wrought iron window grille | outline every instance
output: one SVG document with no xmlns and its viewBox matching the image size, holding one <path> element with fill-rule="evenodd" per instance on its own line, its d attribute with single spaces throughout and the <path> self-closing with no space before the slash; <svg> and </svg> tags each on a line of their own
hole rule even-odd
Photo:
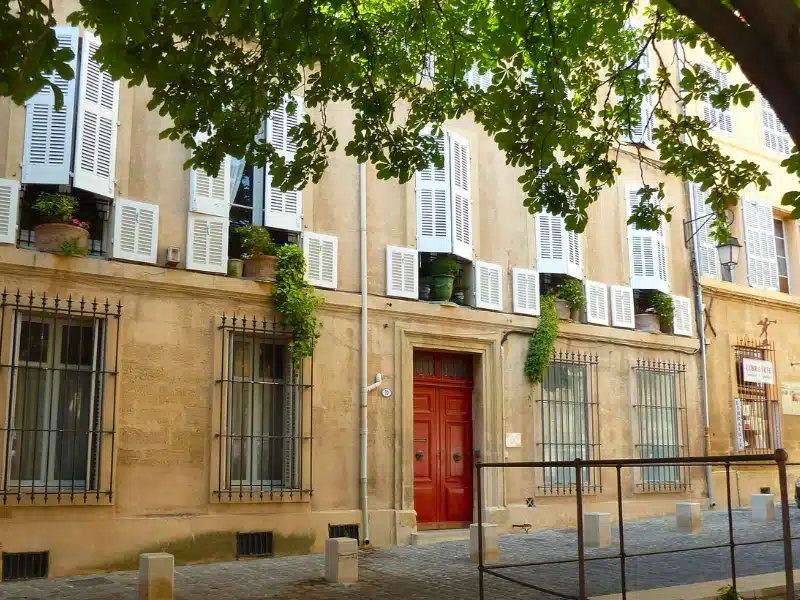
<svg viewBox="0 0 800 600">
<path fill-rule="evenodd" d="M 541 428 L 541 453 L 543 461 L 566 461 L 578 458 L 585 460 L 596 460 L 600 458 L 600 428 L 598 391 L 598 356 L 579 352 L 566 352 L 562 350 L 554 353 L 540 386 L 539 413 Z M 542 483 L 538 488 L 544 495 L 570 495 L 576 492 L 574 469 L 560 467 L 542 466 Z M 602 491 L 602 471 L 595 467 L 586 467 L 581 478 L 581 486 L 584 493 L 597 493 Z"/>
<path fill-rule="evenodd" d="M 0 467 L 0 493 L 3 503 L 30 501 L 82 504 L 111 502 L 115 451 L 116 379 L 118 368 L 119 324 L 122 305 L 92 299 L 15 293 L 3 291 L 0 297 L 0 378 L 9 392 L 0 416 L 0 449 L 4 458 Z"/>
<path fill-rule="evenodd" d="M 636 413 L 636 447 L 639 457 L 644 459 L 675 458 L 688 456 L 688 426 L 686 380 L 686 366 L 679 362 L 638 359 L 633 369 L 635 390 L 634 409 Z M 639 491 L 651 492 L 670 491 L 681 491 L 692 488 L 688 466 L 676 464 L 645 466 L 639 468 L 636 486 Z"/>
<path fill-rule="evenodd" d="M 213 497 L 218 502 L 241 502 L 304 499 L 312 495 L 311 479 L 313 463 L 311 422 L 313 415 L 313 359 L 301 367 L 293 365 L 288 352 L 291 336 L 291 330 L 275 319 L 271 320 L 223 315 L 218 329 L 221 337 L 221 351 L 218 408 L 218 429 L 215 435 L 218 475 Z"/>
<path fill-rule="evenodd" d="M 780 410 L 777 386 L 773 384 L 764 384 L 744 381 L 743 359 L 747 358 L 768 361 L 775 365 L 775 349 L 773 344 L 768 341 L 744 337 L 739 339 L 732 348 L 735 361 L 737 389 L 737 397 L 741 404 L 741 428 L 745 448 L 737 450 L 743 454 L 762 453 L 780 448 Z"/>
</svg>

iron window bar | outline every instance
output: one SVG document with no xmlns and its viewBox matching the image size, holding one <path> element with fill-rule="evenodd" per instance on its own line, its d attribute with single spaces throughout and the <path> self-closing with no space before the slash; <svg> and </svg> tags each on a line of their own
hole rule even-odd
<svg viewBox="0 0 800 600">
<path fill-rule="evenodd" d="M 4 289 L 0 295 L 0 374 L 9 388 L 5 418 L 0 424 L 0 447 L 3 459 L 0 469 L 0 493 L 3 503 L 42 500 L 85 504 L 112 501 L 116 422 L 116 393 L 118 368 L 119 326 L 122 305 L 85 298 L 36 296 L 32 291 L 26 295 L 19 291 L 11 293 Z"/>
<path fill-rule="evenodd" d="M 741 402 L 742 414 L 742 430 L 748 447 L 738 450 L 742 454 L 759 453 L 774 450 L 777 445 L 776 441 L 780 426 L 777 388 L 775 384 L 763 384 L 744 381 L 743 359 L 748 358 L 768 361 L 775 364 L 775 350 L 772 342 L 740 337 L 732 348 L 736 367 L 737 396 Z M 755 444 L 749 445 L 748 438 Z"/>
<path fill-rule="evenodd" d="M 218 474 L 213 497 L 217 502 L 239 502 L 301 499 L 312 495 L 313 360 L 298 367 L 292 364 L 289 354 L 291 330 L 276 318 L 270 319 L 223 314 L 218 328 L 221 340 L 220 377 L 216 382 L 219 387 L 218 430 L 215 434 Z"/>
</svg>

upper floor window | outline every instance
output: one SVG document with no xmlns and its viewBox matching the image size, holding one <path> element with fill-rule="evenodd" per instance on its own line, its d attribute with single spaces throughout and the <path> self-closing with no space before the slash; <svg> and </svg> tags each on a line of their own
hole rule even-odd
<svg viewBox="0 0 800 600">
<path fill-rule="evenodd" d="M 778 248 L 779 244 L 776 235 L 776 228 L 771 205 L 743 197 L 742 206 L 744 221 L 748 282 L 753 287 L 770 290 L 781 291 L 779 272 Z M 786 274 L 786 286 L 788 291 L 788 272 L 786 268 L 785 246 L 781 237 L 780 244 L 783 248 L 784 270 Z M 783 236 L 783 227 L 780 232 Z"/>
<path fill-rule="evenodd" d="M 655 117 L 653 113 L 656 107 L 656 96 L 651 93 L 644 93 L 640 105 L 631 109 L 636 111 L 630 116 L 632 124 L 623 134 L 623 140 L 631 143 L 643 145 L 651 148 L 655 146 L 653 135 Z M 638 66 L 639 70 L 639 80 L 642 85 L 650 84 L 652 70 L 651 59 L 651 50 L 649 44 L 641 52 Z M 630 22 L 626 24 L 626 29 L 634 30 L 638 28 Z"/>
<path fill-rule="evenodd" d="M 721 266 L 719 262 L 719 254 L 716 247 L 718 243 L 711 236 L 711 226 L 713 219 L 713 211 L 708 203 L 710 192 L 702 190 L 700 185 L 693 182 L 690 188 L 694 209 L 694 217 L 700 226 L 697 232 L 698 264 L 701 275 L 707 277 L 720 278 Z"/>
<path fill-rule="evenodd" d="M 628 225 L 628 237 L 630 260 L 631 288 L 636 289 L 659 290 L 665 293 L 669 292 L 665 227 L 662 219 L 661 224 L 657 230 L 638 230 L 635 225 Z M 640 191 L 641 187 L 637 185 L 627 185 L 625 189 L 629 217 L 642 200 Z"/>
<path fill-rule="evenodd" d="M 764 140 L 767 148 L 781 154 L 788 155 L 790 152 L 793 144 L 790 136 L 775 112 L 766 99 L 762 96 L 761 98 L 762 120 L 764 131 Z"/>
<path fill-rule="evenodd" d="M 701 100 L 702 117 L 709 127 L 728 134 L 732 134 L 732 116 L 730 107 L 723 109 L 715 108 L 712 104 L 710 98 L 707 96 Z M 715 65 L 707 64 L 701 64 L 700 68 L 716 80 L 720 88 L 725 88 L 729 86 L 728 74 Z"/>
<path fill-rule="evenodd" d="M 50 87 L 43 88 L 26 103 L 26 111 L 21 183 L 29 184 L 71 185 L 79 189 L 109 198 L 114 196 L 119 84 L 101 69 L 94 57 L 100 46 L 100 39 L 85 31 L 81 38 L 77 28 L 59 26 L 54 28 L 59 47 L 72 50 L 74 57 L 70 65 L 77 76 L 68 82 L 55 73 L 48 75 L 48 79 L 62 91 L 63 107 L 56 111 L 54 92 Z"/>
<path fill-rule="evenodd" d="M 785 229 L 784 222 L 778 218 L 774 220 L 775 243 L 778 275 L 779 290 L 784 293 L 789 293 L 789 279 L 788 266 L 787 247 L 785 235 Z"/>
</svg>

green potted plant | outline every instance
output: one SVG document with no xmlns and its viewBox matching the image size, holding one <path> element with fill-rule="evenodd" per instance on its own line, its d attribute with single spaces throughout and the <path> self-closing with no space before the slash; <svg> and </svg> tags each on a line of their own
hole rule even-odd
<svg viewBox="0 0 800 600">
<path fill-rule="evenodd" d="M 446 302 L 450 300 L 453 294 L 454 283 L 455 277 L 460 273 L 460 266 L 454 257 L 448 256 L 437 258 L 431 266 L 433 282 L 433 287 L 431 296 L 432 300 Z"/>
<path fill-rule="evenodd" d="M 89 238 L 89 222 L 81 221 L 74 216 L 78 209 L 78 200 L 69 195 L 54 193 L 43 193 L 38 196 L 33 208 L 40 215 L 42 222 L 35 226 L 35 243 L 37 250 L 44 252 L 64 253 L 73 256 L 78 256 L 88 254 Z M 63 251 L 68 248 L 68 252 Z"/>
<path fill-rule="evenodd" d="M 268 230 L 258 225 L 248 225 L 237 228 L 236 232 L 240 235 L 241 243 L 244 253 L 243 257 L 244 277 L 259 279 L 274 279 L 278 263 L 277 252 L 278 248 L 272 240 Z"/>
<path fill-rule="evenodd" d="M 635 326 L 637 330 L 648 332 L 663 332 L 667 333 L 671 331 L 674 312 L 674 304 L 671 296 L 659 291 L 654 291 L 648 296 L 647 307 L 644 312 L 635 314 Z"/>
<path fill-rule="evenodd" d="M 568 318 L 574 321 L 578 321 L 580 316 L 580 310 L 584 307 L 585 299 L 583 285 L 579 280 L 570 278 L 560 285 L 557 290 L 556 308 L 560 318 Z M 566 303 L 566 312 L 564 309 L 563 303 Z M 566 317 L 561 316 L 565 311 Z M 558 303 L 562 303 L 560 307 Z"/>
</svg>

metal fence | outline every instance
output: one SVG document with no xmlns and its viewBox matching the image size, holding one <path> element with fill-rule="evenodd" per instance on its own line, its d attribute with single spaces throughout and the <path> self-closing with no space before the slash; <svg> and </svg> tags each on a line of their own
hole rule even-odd
<svg viewBox="0 0 800 600">
<path fill-rule="evenodd" d="M 485 599 L 485 575 L 568 600 L 584 600 L 588 599 L 585 568 L 588 561 L 620 560 L 621 597 L 627 599 L 626 561 L 635 557 L 653 556 L 683 552 L 729 548 L 730 552 L 732 588 L 736 591 L 737 581 L 735 551 L 737 546 L 782 542 L 787 600 L 795 600 L 793 572 L 792 541 L 789 516 L 789 495 L 787 481 L 787 453 L 780 449 L 771 454 L 757 454 L 730 456 L 692 457 L 586 460 L 578 458 L 572 461 L 492 462 L 482 462 L 476 457 L 476 474 L 478 515 L 479 600 Z M 483 487 L 486 469 L 539 469 L 544 468 L 569 469 L 574 473 L 577 526 L 577 558 L 513 563 L 485 564 L 483 517 L 485 513 Z M 706 465 L 724 466 L 726 477 L 728 539 L 727 543 L 643 552 L 626 552 L 623 506 L 623 469 L 688 468 Z M 734 540 L 731 494 L 731 465 L 777 466 L 780 488 L 782 537 L 775 539 L 740 542 Z M 587 469 L 611 468 L 616 471 L 616 482 L 619 553 L 588 557 L 585 556 L 583 512 L 584 489 L 582 479 Z M 521 580 L 507 573 L 509 569 L 577 563 L 578 577 L 578 595 Z"/>
</svg>

